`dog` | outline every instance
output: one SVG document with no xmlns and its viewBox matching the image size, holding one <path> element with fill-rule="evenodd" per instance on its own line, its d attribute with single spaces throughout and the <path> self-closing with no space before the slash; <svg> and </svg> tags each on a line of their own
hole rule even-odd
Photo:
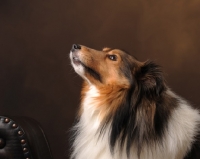
<svg viewBox="0 0 200 159">
<path fill-rule="evenodd" d="M 84 80 L 81 96 L 81 105 L 78 114 L 77 122 L 72 129 L 73 134 L 72 139 L 73 141 L 72 146 L 71 159 L 200 159 L 199 150 L 200 152 L 200 144 L 199 140 L 200 134 L 200 112 L 192 106 L 185 100 L 177 95 L 167 86 L 160 66 L 151 61 L 140 62 L 134 57 L 122 50 L 117 49 L 105 48 L 101 51 L 95 50 L 82 45 L 73 44 L 70 54 L 71 63 L 76 73 L 80 75 Z"/>
</svg>

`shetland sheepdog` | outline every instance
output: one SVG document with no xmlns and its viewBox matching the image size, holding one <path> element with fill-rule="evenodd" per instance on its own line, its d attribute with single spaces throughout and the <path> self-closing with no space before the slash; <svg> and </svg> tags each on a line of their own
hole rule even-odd
<svg viewBox="0 0 200 159">
<path fill-rule="evenodd" d="M 73 142 L 72 146 L 71 159 L 200 159 L 200 144 L 199 140 L 200 134 L 200 112 L 192 106 L 186 101 L 177 95 L 167 86 L 160 67 L 152 61 L 141 62 L 136 59 L 122 50 L 116 49 L 104 48 L 101 52 L 84 46 L 75 44 L 72 47 L 70 54 L 71 63 L 76 73 L 80 75 L 84 80 L 82 91 L 81 105 L 79 110 L 77 122 L 73 128 Z"/>
</svg>

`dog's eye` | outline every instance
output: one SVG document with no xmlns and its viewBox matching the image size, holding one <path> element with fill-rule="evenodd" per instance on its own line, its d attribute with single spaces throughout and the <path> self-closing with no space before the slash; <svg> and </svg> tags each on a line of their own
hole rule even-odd
<svg viewBox="0 0 200 159">
<path fill-rule="evenodd" d="M 108 58 L 113 61 L 117 61 L 117 56 L 115 55 L 108 55 Z"/>
</svg>

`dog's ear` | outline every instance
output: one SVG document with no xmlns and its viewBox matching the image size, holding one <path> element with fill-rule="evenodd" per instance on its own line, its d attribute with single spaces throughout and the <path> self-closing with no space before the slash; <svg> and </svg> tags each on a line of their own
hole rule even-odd
<svg viewBox="0 0 200 159">
<path fill-rule="evenodd" d="M 141 93 L 152 96 L 156 95 L 157 97 L 160 94 L 165 87 L 163 76 L 163 74 L 161 70 L 160 66 L 151 61 L 146 61 L 141 67 L 139 73 L 137 77 L 138 83 L 139 81 L 140 88 L 142 92 Z"/>
</svg>

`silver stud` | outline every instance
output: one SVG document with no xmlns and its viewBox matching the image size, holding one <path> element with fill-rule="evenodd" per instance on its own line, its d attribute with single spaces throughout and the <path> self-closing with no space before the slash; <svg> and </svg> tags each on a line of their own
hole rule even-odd
<svg viewBox="0 0 200 159">
<path fill-rule="evenodd" d="M 21 135 L 19 136 L 23 135 L 23 132 L 22 131 L 18 131 L 18 135 Z"/>
<path fill-rule="evenodd" d="M 24 148 L 23 149 L 24 152 L 28 152 L 28 150 L 26 147 Z"/>
<path fill-rule="evenodd" d="M 12 126 L 13 128 L 17 128 L 19 126 L 17 124 L 13 123 Z"/>
<path fill-rule="evenodd" d="M 4 121 L 5 123 L 9 123 L 10 121 L 10 119 L 9 118 L 5 118 Z"/>
<path fill-rule="evenodd" d="M 25 144 L 26 143 L 25 139 L 22 139 L 21 142 L 21 144 Z"/>
</svg>

